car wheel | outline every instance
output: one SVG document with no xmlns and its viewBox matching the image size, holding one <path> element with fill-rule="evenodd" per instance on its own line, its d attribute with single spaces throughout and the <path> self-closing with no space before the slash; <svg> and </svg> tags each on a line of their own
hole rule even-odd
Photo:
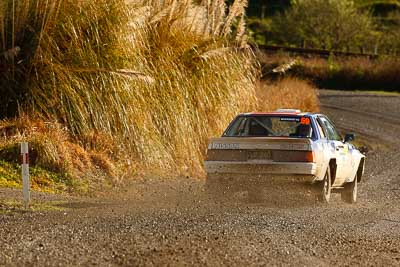
<svg viewBox="0 0 400 267">
<path fill-rule="evenodd" d="M 355 177 L 353 181 L 354 182 L 347 183 L 345 184 L 343 190 L 342 188 L 341 196 L 342 200 L 347 203 L 353 204 L 357 202 L 357 183 L 358 185 L 357 177 Z"/>
<path fill-rule="evenodd" d="M 325 203 L 329 203 L 331 195 L 331 176 L 330 167 L 328 166 L 324 179 L 320 182 L 319 182 L 317 186 L 318 190 L 317 197 L 319 202 Z"/>
</svg>

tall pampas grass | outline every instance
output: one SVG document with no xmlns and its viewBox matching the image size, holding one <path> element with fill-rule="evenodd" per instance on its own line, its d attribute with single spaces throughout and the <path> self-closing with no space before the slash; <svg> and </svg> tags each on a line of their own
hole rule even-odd
<svg viewBox="0 0 400 267">
<path fill-rule="evenodd" d="M 239 112 L 253 109 L 256 105 L 255 90 L 258 68 L 252 51 L 242 45 L 245 34 L 243 17 L 247 1 L 237 0 L 228 8 L 223 0 L 209 0 L 195 4 L 191 1 L 166 0 L 162 1 L 154 0 L 67 0 L 5 0 L 0 6 L 0 46 L 3 51 L 18 51 L 0 59 L 0 88 L 2 96 L 0 114 L 3 118 L 18 117 L 22 112 L 38 119 L 55 121 L 66 126 L 73 139 L 84 144 L 88 142 L 87 133 L 97 132 L 112 139 L 115 144 L 113 154 L 114 160 L 139 162 L 142 168 L 172 170 L 176 173 L 200 174 L 202 170 L 202 161 L 208 137 L 220 134 L 228 122 Z"/>
</svg>

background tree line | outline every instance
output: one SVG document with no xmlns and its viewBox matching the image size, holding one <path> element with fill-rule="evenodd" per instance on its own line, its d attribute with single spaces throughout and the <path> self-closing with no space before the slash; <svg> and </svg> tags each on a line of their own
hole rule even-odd
<svg viewBox="0 0 400 267">
<path fill-rule="evenodd" d="M 357 52 L 363 52 L 385 54 L 398 54 L 400 50 L 400 0 L 394 0 L 303 0 L 250 0 L 247 11 L 249 28 L 254 41 L 259 44 L 282 45 L 310 48 L 318 48 Z"/>
</svg>

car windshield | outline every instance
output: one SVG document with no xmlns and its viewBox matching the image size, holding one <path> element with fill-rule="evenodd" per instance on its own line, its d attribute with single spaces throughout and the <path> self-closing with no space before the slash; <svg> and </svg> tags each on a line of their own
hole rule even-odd
<svg viewBox="0 0 400 267">
<path fill-rule="evenodd" d="M 293 137 L 308 138 L 312 136 L 312 132 L 311 121 L 309 117 L 301 116 L 280 116 L 262 115 L 249 116 L 238 116 L 231 124 L 229 128 L 225 131 L 224 136 L 233 137 L 258 137 L 263 137 L 267 136 L 276 137 Z"/>
</svg>

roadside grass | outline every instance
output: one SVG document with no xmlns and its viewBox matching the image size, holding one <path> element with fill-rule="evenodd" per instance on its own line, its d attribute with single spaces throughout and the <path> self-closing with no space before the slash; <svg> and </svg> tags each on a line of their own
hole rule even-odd
<svg viewBox="0 0 400 267">
<path fill-rule="evenodd" d="M 287 53 L 280 53 L 273 55 L 259 54 L 260 59 L 263 70 L 263 76 L 267 79 L 276 76 L 271 70 L 283 64 L 296 60 L 296 64 L 291 69 L 286 72 L 286 75 L 308 80 L 312 81 L 318 88 L 340 90 L 384 91 L 393 92 L 400 92 L 400 77 L 398 74 L 400 70 L 400 59 L 396 57 L 381 57 L 376 59 L 360 58 L 355 57 L 347 58 L 336 57 L 332 56 L 328 58 L 300 56 L 292 56 Z"/>
<path fill-rule="evenodd" d="M 0 59 L 0 65 L 4 71 L 0 77 L 0 94 L 7 97 L 0 99 L 0 118 L 3 118 L 0 148 L 0 158 L 8 162 L 15 162 L 19 157 L 19 141 L 29 141 L 32 146 L 32 165 L 68 177 L 64 182 L 67 188 L 73 187 L 73 181 L 83 181 L 83 192 L 99 184 L 114 185 L 141 172 L 152 172 L 161 170 L 166 174 L 200 176 L 203 172 L 202 164 L 208 137 L 218 134 L 237 113 L 254 109 L 256 105 L 255 84 L 259 75 L 259 68 L 254 54 L 246 42 L 244 19 L 245 1 L 235 1 L 230 8 L 222 0 L 195 2 L 170 0 L 166 1 L 116 0 L 72 1 L 6 0 L 0 7 L 0 36 L 0 46 L 5 56 Z M 50 180 L 58 180 L 49 173 L 51 178 L 44 178 L 37 182 L 51 188 Z M 24 128 L 25 122 L 33 126 Z"/>
<path fill-rule="evenodd" d="M 32 166 L 30 169 L 30 182 L 31 190 L 35 191 L 55 194 L 56 193 L 66 193 L 64 192 L 79 194 L 85 194 L 89 193 L 89 188 L 88 181 L 76 179 L 74 179 L 63 173 L 46 170 L 45 168 L 38 166 Z M 0 159 L 0 187 L 17 188 L 22 188 L 22 183 L 21 168 L 20 164 L 6 162 Z"/>
<path fill-rule="evenodd" d="M 362 90 L 355 90 L 355 92 L 361 92 L 369 94 L 379 95 L 388 96 L 400 96 L 400 92 L 394 92 L 386 91 L 383 89 L 382 91 L 376 90 L 378 91 L 372 91 L 366 90 L 368 91 Z"/>
<path fill-rule="evenodd" d="M 63 128 L 60 124 L 53 122 L 33 121 L 25 117 L 13 120 L 0 121 L 0 187 L 21 187 L 20 142 L 25 141 L 29 142 L 29 156 L 31 183 L 32 190 L 53 193 L 60 193 L 64 192 L 82 194 L 88 194 L 94 190 L 115 185 L 118 181 L 117 176 L 118 174 L 117 169 L 119 165 L 109 152 L 106 148 L 106 143 L 102 143 L 103 149 L 85 149 L 69 134 L 67 129 Z"/>
<path fill-rule="evenodd" d="M 284 78 L 273 81 L 268 81 L 260 82 L 257 87 L 258 111 L 273 111 L 280 108 L 299 109 L 303 111 L 315 112 L 319 112 L 319 102 L 317 94 L 317 88 L 312 83 L 296 78 L 292 78 Z"/>
<path fill-rule="evenodd" d="M 356 140 L 351 142 L 352 144 L 358 148 L 367 147 L 368 149 L 368 153 L 376 151 L 387 151 L 391 149 L 391 145 L 387 143 L 382 142 L 373 138 L 366 137 L 361 135 L 357 135 L 356 138 Z"/>
<path fill-rule="evenodd" d="M 32 201 L 27 209 L 26 207 L 25 209 L 23 201 L 19 201 L 14 199 L 2 199 L 0 202 L 0 215 L 3 214 L 7 215 L 8 214 L 18 213 L 37 212 L 63 211 L 66 211 L 67 209 L 65 205 L 69 202 L 65 201 Z"/>
<path fill-rule="evenodd" d="M 180 1 L 102 0 L 84 1 L 6 0 L 0 7 L 0 46 L 4 52 L 0 62 L 3 71 L 0 77 L 0 94 L 7 97 L 0 99 L 0 155 L 5 173 L 2 183 L 6 186 L 20 186 L 16 178 L 20 142 L 29 141 L 30 146 L 33 185 L 42 190 L 87 193 L 95 189 L 115 186 L 140 173 L 163 173 L 169 176 L 189 175 L 199 177 L 204 174 L 203 162 L 209 137 L 219 135 L 237 113 L 255 110 L 269 110 L 284 106 L 312 110 L 317 108 L 317 100 L 309 83 L 282 81 L 284 86 L 264 85 L 256 89 L 260 72 L 258 60 L 247 43 L 244 19 L 246 1 L 235 0 L 229 8 L 223 0 L 207 1 Z M 299 85 L 303 94 L 294 88 Z"/>
</svg>

